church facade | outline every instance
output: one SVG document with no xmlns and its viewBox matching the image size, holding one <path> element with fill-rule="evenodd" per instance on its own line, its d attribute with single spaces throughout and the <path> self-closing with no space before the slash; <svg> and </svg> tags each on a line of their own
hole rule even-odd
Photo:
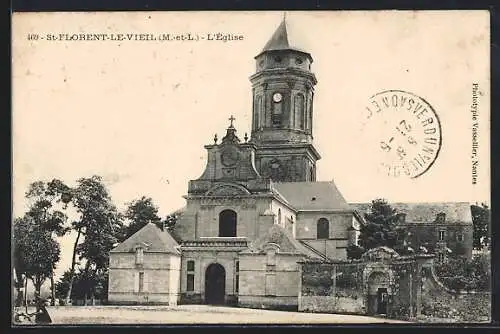
<svg viewBox="0 0 500 334">
<path fill-rule="evenodd" d="M 252 129 L 250 139 L 246 134 L 240 139 L 231 117 L 225 136 L 206 146 L 208 160 L 203 174 L 197 179 L 189 180 L 185 207 L 178 212 L 178 220 L 173 231 L 162 230 L 150 223 L 111 251 L 110 257 L 108 302 L 113 303 L 135 304 L 140 303 L 204 303 L 276 308 L 297 308 L 300 289 L 300 262 L 307 260 L 345 260 L 348 245 L 356 243 L 359 226 L 355 214 L 333 182 L 316 182 L 316 163 L 320 156 L 313 144 L 313 103 L 316 78 L 311 69 L 313 59 L 310 53 L 294 44 L 287 22 L 283 20 L 262 51 L 255 57 L 256 71 L 250 78 L 253 96 Z"/>
</svg>

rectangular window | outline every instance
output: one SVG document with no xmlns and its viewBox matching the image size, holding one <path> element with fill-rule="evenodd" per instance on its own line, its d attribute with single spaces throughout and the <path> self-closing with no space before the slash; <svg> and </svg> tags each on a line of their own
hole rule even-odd
<svg viewBox="0 0 500 334">
<path fill-rule="evenodd" d="M 187 260 L 187 276 L 186 291 L 194 291 L 195 270 L 195 263 L 193 260 L 189 260 L 188 262 Z"/>
<path fill-rule="evenodd" d="M 194 274 L 187 274 L 187 291 L 194 291 Z"/>
<path fill-rule="evenodd" d="M 144 290 L 144 272 L 140 272 L 139 275 L 139 292 L 143 292 Z"/>
<path fill-rule="evenodd" d="M 194 261 L 190 260 L 191 261 L 187 261 L 187 271 L 194 271 Z"/>
<path fill-rule="evenodd" d="M 445 239 L 445 232 L 446 231 L 442 230 L 440 231 L 439 232 L 439 241 L 444 241 Z"/>
<path fill-rule="evenodd" d="M 143 260 L 144 256 L 143 248 L 137 248 L 136 251 L 136 264 L 143 264 Z"/>
<path fill-rule="evenodd" d="M 465 241 L 464 240 L 464 235 L 462 233 L 458 233 L 460 234 L 457 234 L 457 240 L 461 242 Z"/>
<path fill-rule="evenodd" d="M 235 268 L 235 293 L 237 294 L 239 291 L 239 261 L 236 261 Z"/>
</svg>

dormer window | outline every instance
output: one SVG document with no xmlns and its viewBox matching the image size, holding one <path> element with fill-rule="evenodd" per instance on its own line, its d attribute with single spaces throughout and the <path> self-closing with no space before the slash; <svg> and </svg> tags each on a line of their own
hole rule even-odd
<svg viewBox="0 0 500 334">
<path fill-rule="evenodd" d="M 136 252 L 135 254 L 136 258 L 135 260 L 136 264 L 143 264 L 144 258 L 144 249 L 142 247 L 138 247 L 136 248 Z"/>
</svg>

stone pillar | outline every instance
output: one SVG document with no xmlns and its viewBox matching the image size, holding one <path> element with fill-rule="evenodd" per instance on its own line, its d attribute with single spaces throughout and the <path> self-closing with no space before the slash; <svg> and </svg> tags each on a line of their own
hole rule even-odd
<svg viewBox="0 0 500 334">
<path fill-rule="evenodd" d="M 333 264 L 332 281 L 332 295 L 334 303 L 334 307 L 335 307 L 336 301 L 336 287 L 337 265 L 335 264 Z"/>
<path fill-rule="evenodd" d="M 416 315 L 417 317 L 421 315 L 422 294 L 422 278 L 423 280 L 422 273 L 422 267 L 421 263 L 417 260 L 417 274 L 415 282 L 417 284 L 416 303 Z"/>
<path fill-rule="evenodd" d="M 410 319 L 413 318 L 414 318 L 413 307 L 414 302 L 413 289 L 413 275 L 410 268 L 409 279 L 409 294 L 410 310 L 409 315 Z"/>
<path fill-rule="evenodd" d="M 298 294 L 298 311 L 301 311 L 302 309 L 302 288 L 303 270 L 303 264 L 301 263 L 298 264 L 299 268 L 299 275 Z"/>
</svg>

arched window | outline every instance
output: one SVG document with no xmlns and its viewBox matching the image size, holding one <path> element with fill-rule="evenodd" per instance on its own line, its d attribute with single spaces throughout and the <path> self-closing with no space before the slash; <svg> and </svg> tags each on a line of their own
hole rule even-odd
<svg viewBox="0 0 500 334">
<path fill-rule="evenodd" d="M 236 237 L 237 231 L 237 215 L 235 211 L 231 210 L 227 209 L 229 210 L 224 210 L 220 212 L 219 217 L 219 237 Z"/>
<path fill-rule="evenodd" d="M 278 209 L 278 213 L 277 220 L 278 225 L 282 225 L 281 209 Z"/>
<path fill-rule="evenodd" d="M 329 237 L 329 221 L 325 218 L 320 218 L 317 223 L 317 239 L 328 239 Z"/>
<path fill-rule="evenodd" d="M 255 123 L 254 127 L 257 131 L 261 126 L 261 122 L 262 102 L 262 96 L 257 96 L 255 103 L 254 118 Z"/>
<path fill-rule="evenodd" d="M 294 99 L 294 109 L 295 109 L 294 113 L 295 119 L 294 126 L 299 128 L 303 130 L 304 128 L 304 95 L 300 94 L 297 94 Z"/>
<path fill-rule="evenodd" d="M 272 99 L 272 118 L 271 116 L 272 127 L 280 127 L 282 126 L 283 116 L 283 97 L 281 93 L 277 92 L 273 94 Z"/>
</svg>

